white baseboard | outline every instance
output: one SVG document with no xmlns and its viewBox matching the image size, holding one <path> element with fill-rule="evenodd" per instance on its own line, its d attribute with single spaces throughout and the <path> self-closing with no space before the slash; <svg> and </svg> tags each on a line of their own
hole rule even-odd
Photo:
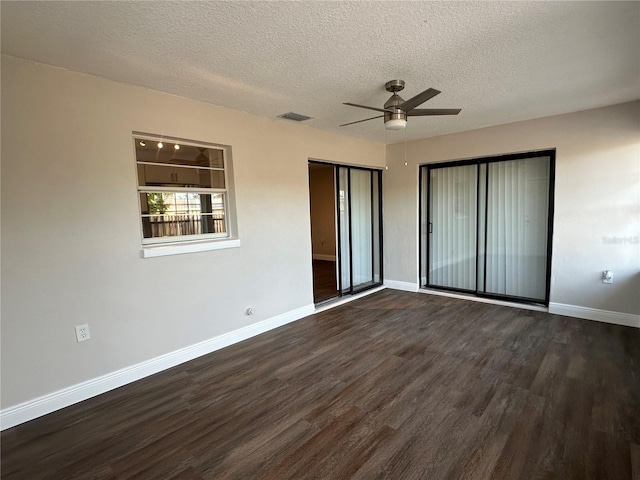
<svg viewBox="0 0 640 480">
<path fill-rule="evenodd" d="M 492 299 L 475 296 L 471 294 L 460 294 L 452 292 L 443 291 L 431 289 L 420 289 L 418 292 L 432 295 L 436 295 L 465 300 L 477 302 L 516 308 L 535 311 L 548 312 L 548 308 L 544 306 L 500 300 L 496 299 Z"/>
<path fill-rule="evenodd" d="M 584 319 L 597 321 L 631 327 L 640 328 L 640 315 L 629 314 L 558 303 L 551 302 L 548 307 L 496 300 L 436 290 L 423 289 L 419 289 L 417 285 L 409 282 L 405 282 L 390 280 L 385 280 L 384 285 L 388 288 L 407 291 L 423 293 L 480 302 L 531 310 L 548 312 L 552 314 L 562 315 Z"/>
<path fill-rule="evenodd" d="M 234 344 L 315 313 L 315 306 L 311 304 L 213 338 L 160 356 L 114 372 L 57 391 L 0 411 L 0 430 L 4 430 L 117 388 L 188 361 Z"/>
<path fill-rule="evenodd" d="M 213 338 L 93 379 L 5 409 L 0 412 L 0 430 L 4 430 L 109 391 L 199 357 L 300 319 L 316 312 L 315 307 L 311 304 Z M 640 328 L 640 315 L 629 314 L 550 302 L 549 313 L 633 327 Z M 419 291 L 417 284 L 385 279 L 384 284 L 386 288 L 415 292 Z M 425 291 L 425 293 L 444 294 L 441 292 L 433 292 Z M 378 289 L 364 293 L 375 293 Z M 466 299 L 477 300 L 467 296 Z M 524 306 L 513 304 L 519 308 Z M 455 296 L 453 293 L 446 296 Z"/>
<path fill-rule="evenodd" d="M 640 315 L 630 314 L 571 305 L 551 302 L 549 305 L 549 313 L 597 321 L 631 327 L 640 328 Z"/>
<path fill-rule="evenodd" d="M 315 313 L 319 313 L 353 301 L 366 296 L 376 293 L 385 289 L 385 286 L 380 286 L 353 295 L 349 295 L 338 299 L 339 300 L 334 300 L 320 306 L 316 307 Z"/>
<path fill-rule="evenodd" d="M 415 283 L 399 281 L 391 280 L 384 280 L 384 285 L 391 289 L 407 291 L 414 292 L 418 292 L 418 285 Z"/>
<path fill-rule="evenodd" d="M 313 260 L 335 261 L 336 261 L 336 257 L 335 255 L 317 254 L 313 254 L 312 256 Z"/>
</svg>

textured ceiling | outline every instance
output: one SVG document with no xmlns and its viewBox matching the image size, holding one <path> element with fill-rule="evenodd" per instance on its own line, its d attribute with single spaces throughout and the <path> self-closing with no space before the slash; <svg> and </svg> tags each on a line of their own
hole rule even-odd
<svg viewBox="0 0 640 480">
<path fill-rule="evenodd" d="M 21 2 L 1 1 L 2 53 L 200 100 L 272 118 L 291 110 L 314 118 L 304 123 L 313 127 L 388 143 L 420 138 L 620 103 L 640 99 L 640 2 L 411 2 L 407 1 L 273 2 Z M 381 119 L 340 128 L 340 124 L 375 116 L 374 112 L 342 105 L 342 101 L 381 107 L 390 95 L 384 89 L 386 80 L 405 79 L 405 100 L 430 86 L 443 92 L 421 106 L 425 108 L 463 108 L 460 115 L 452 117 L 411 117 L 405 132 L 386 132 Z"/>
</svg>

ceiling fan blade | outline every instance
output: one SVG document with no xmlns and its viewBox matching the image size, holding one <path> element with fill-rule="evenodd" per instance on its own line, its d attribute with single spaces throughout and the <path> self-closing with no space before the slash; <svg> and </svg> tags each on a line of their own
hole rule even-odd
<svg viewBox="0 0 640 480">
<path fill-rule="evenodd" d="M 432 88 L 430 88 L 413 97 L 406 101 L 402 104 L 397 106 L 397 107 L 406 112 L 408 112 L 423 103 L 437 95 L 442 92 Z"/>
<path fill-rule="evenodd" d="M 421 116 L 442 115 L 456 115 L 460 113 L 461 109 L 414 109 L 407 112 L 407 116 Z"/>
<path fill-rule="evenodd" d="M 391 112 L 393 111 L 389 109 L 387 110 L 380 108 L 367 106 L 346 102 L 348 103 L 342 103 L 345 105 L 357 107 L 376 111 L 381 112 Z"/>
<path fill-rule="evenodd" d="M 374 119 L 381 118 L 385 115 L 381 115 L 379 116 L 373 117 L 362 120 L 357 121 L 348 123 L 346 124 L 340 125 L 340 127 L 346 126 L 354 124 L 363 122 L 368 121 Z"/>
</svg>

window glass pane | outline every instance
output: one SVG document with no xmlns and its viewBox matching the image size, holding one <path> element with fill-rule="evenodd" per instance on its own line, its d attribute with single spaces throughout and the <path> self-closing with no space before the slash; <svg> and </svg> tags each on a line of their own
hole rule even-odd
<svg viewBox="0 0 640 480">
<path fill-rule="evenodd" d="M 223 194 L 211 194 L 184 192 L 151 192 L 140 194 L 143 230 L 143 238 L 150 238 L 174 236 L 210 234 L 223 234 L 227 232 Z"/>
<path fill-rule="evenodd" d="M 223 170 L 216 170 L 199 168 L 138 164 L 138 178 L 140 186 L 174 186 L 189 187 L 216 188 L 225 189 L 225 176 Z"/>
<path fill-rule="evenodd" d="M 211 188 L 219 188 L 221 189 L 226 188 L 224 171 L 220 170 L 199 170 L 200 180 L 200 185 L 204 187 Z"/>
<path fill-rule="evenodd" d="M 157 140 L 146 140 L 135 137 L 136 159 L 139 162 L 161 163 L 175 165 L 185 165 L 197 167 L 216 168 L 224 168 L 224 154 L 223 150 L 204 147 L 198 147 L 171 142 L 160 142 Z M 180 148 L 178 149 L 174 148 L 177 144 Z M 159 143 L 163 145 L 159 149 Z"/>
<path fill-rule="evenodd" d="M 215 168 L 225 168 L 224 161 L 224 151 L 219 149 L 208 149 L 209 153 L 210 161 L 209 166 Z"/>
</svg>

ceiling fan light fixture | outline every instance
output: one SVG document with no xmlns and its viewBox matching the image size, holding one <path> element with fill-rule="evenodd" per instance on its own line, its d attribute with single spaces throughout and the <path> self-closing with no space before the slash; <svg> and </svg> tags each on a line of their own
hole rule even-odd
<svg viewBox="0 0 640 480">
<path fill-rule="evenodd" d="M 407 120 L 407 116 L 457 115 L 462 110 L 458 109 L 423 109 L 415 108 L 423 103 L 441 93 L 438 89 L 429 88 L 418 94 L 406 101 L 396 93 L 404 89 L 405 82 L 402 80 L 393 80 L 386 83 L 385 87 L 387 91 L 392 92 L 392 96 L 387 100 L 382 108 L 374 107 L 348 102 L 343 103 L 346 105 L 376 111 L 384 114 L 377 116 L 340 125 L 340 127 L 351 125 L 379 118 L 384 117 L 385 128 L 389 130 L 402 130 L 406 128 Z"/>
<path fill-rule="evenodd" d="M 407 120 L 402 118 L 393 118 L 386 121 L 385 124 L 386 129 L 391 130 L 401 130 L 405 128 L 407 123 Z"/>
</svg>

